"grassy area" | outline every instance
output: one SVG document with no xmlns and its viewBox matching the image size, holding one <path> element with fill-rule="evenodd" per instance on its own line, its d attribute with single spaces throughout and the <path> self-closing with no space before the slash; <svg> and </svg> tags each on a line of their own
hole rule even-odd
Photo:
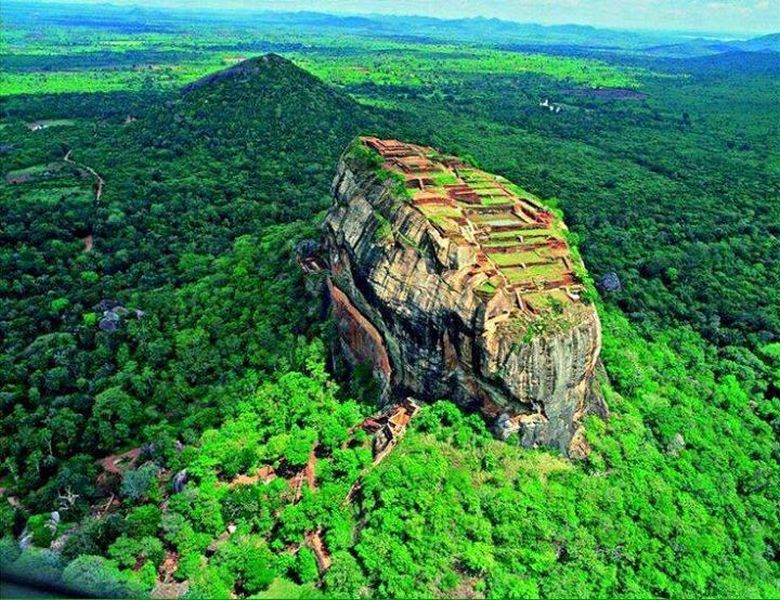
<svg viewBox="0 0 780 600">
<path fill-rule="evenodd" d="M 522 283 L 534 281 L 553 281 L 561 278 L 568 272 L 565 267 L 561 262 L 557 261 L 552 263 L 524 268 L 508 268 L 502 270 L 511 283 Z"/>
<path fill-rule="evenodd" d="M 502 194 L 502 191 L 497 186 L 488 184 L 490 183 L 486 183 L 482 184 L 471 185 L 472 189 L 480 196 L 490 196 Z"/>
<path fill-rule="evenodd" d="M 15 202 L 33 204 L 54 204 L 62 202 L 67 203 L 85 203 L 92 202 L 94 198 L 94 193 L 91 189 L 83 187 L 62 185 L 49 187 L 39 185 L 33 188 L 24 188 L 22 192 L 12 200 Z"/>
<path fill-rule="evenodd" d="M 509 52 L 484 48 L 442 45 L 422 45 L 410 44 L 398 50 L 382 48 L 383 43 L 377 41 L 376 48 L 343 57 L 309 56 L 301 57 L 298 61 L 300 65 L 327 81 L 344 86 L 355 86 L 367 83 L 383 86 L 400 85 L 418 87 L 434 85 L 465 75 L 517 75 L 526 73 L 546 76 L 550 78 L 593 87 L 623 87 L 634 88 L 639 86 L 637 77 L 642 71 L 638 69 L 619 68 L 599 60 L 567 57 L 557 57 Z"/>
<path fill-rule="evenodd" d="M 501 206 L 505 205 L 509 207 L 513 206 L 513 201 L 509 198 L 505 196 L 483 196 L 481 199 L 481 204 L 484 206 Z"/>
<path fill-rule="evenodd" d="M 432 219 L 437 217 L 440 218 L 457 218 L 463 215 L 461 213 L 457 208 L 443 205 L 422 205 L 418 207 L 425 216 Z"/>
<path fill-rule="evenodd" d="M 24 168 L 11 171 L 6 174 L 7 180 L 22 178 L 31 180 L 40 177 L 50 177 L 58 174 L 66 167 L 66 163 L 60 162 L 50 162 L 52 163 L 39 164 Z"/>
<path fill-rule="evenodd" d="M 553 258 L 548 248 L 540 248 L 542 249 L 531 251 L 526 251 L 511 253 L 489 253 L 488 255 L 500 268 L 508 265 L 516 265 L 521 263 L 525 264 L 542 260 L 548 260 Z"/>
<path fill-rule="evenodd" d="M 530 229 L 507 231 L 501 231 L 491 232 L 489 237 L 491 241 L 498 240 L 515 239 L 520 235 L 524 238 L 545 237 L 549 236 L 558 237 L 553 229 L 539 228 Z"/>
<path fill-rule="evenodd" d="M 452 185 L 459 183 L 458 179 L 452 172 L 448 171 L 443 171 L 441 172 L 435 172 L 430 174 L 426 176 L 433 180 L 437 186 Z"/>
<path fill-rule="evenodd" d="M 518 227 L 522 222 L 514 216 L 510 217 L 506 215 L 500 214 L 498 215 L 481 215 L 472 217 L 472 220 L 479 223 L 496 227 L 517 225 Z"/>
</svg>

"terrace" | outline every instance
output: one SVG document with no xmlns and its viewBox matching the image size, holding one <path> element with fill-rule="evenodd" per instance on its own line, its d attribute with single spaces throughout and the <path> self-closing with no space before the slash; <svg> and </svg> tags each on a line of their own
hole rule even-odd
<svg viewBox="0 0 780 600">
<path fill-rule="evenodd" d="M 562 224 L 537 199 L 506 180 L 467 165 L 455 157 L 442 155 L 432 148 L 390 140 L 367 137 L 362 139 L 364 145 L 376 151 L 384 160 L 383 168 L 403 177 L 411 198 L 410 204 L 426 217 L 442 236 L 452 244 L 470 248 L 471 264 L 462 265 L 466 281 L 478 295 L 489 303 L 498 296 L 511 298 L 515 308 L 508 310 L 505 301 L 495 302 L 500 308 L 488 318 L 517 311 L 532 316 L 578 303 L 582 286 L 573 271 L 568 246 L 562 235 Z"/>
</svg>

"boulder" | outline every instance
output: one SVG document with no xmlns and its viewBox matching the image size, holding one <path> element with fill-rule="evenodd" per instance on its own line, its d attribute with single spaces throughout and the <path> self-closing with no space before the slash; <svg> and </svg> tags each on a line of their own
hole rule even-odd
<svg viewBox="0 0 780 600">
<path fill-rule="evenodd" d="M 320 245 L 318 241 L 310 239 L 305 239 L 298 243 L 295 248 L 296 253 L 299 259 L 309 258 L 317 255 L 320 249 Z"/>
<path fill-rule="evenodd" d="M 610 272 L 600 276 L 597 280 L 597 286 L 602 292 L 613 293 L 622 291 L 622 286 L 618 274 L 615 272 Z"/>
</svg>

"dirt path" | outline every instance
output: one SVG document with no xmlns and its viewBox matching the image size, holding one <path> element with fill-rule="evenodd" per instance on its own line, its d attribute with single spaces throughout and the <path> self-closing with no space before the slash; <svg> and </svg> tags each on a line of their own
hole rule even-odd
<svg viewBox="0 0 780 600">
<path fill-rule="evenodd" d="M 64 161 L 75 166 L 82 168 L 95 177 L 95 204 L 99 204 L 101 200 L 105 182 L 103 178 L 91 167 L 87 165 L 79 163 L 70 158 L 72 153 L 72 149 L 69 149 L 63 158 Z"/>
<path fill-rule="evenodd" d="M 417 412 L 418 407 L 412 403 L 415 408 L 403 422 L 400 428 L 386 447 L 374 457 L 372 463 L 363 468 L 343 500 L 342 505 L 346 506 L 353 503 L 357 492 L 362 489 L 362 484 L 365 476 L 389 455 L 406 432 L 410 420 Z M 320 527 L 306 532 L 303 542 L 291 545 L 288 549 L 288 553 L 295 554 L 304 546 L 308 546 L 314 553 L 321 575 L 330 568 L 332 561 L 331 557 L 323 539 L 323 531 Z M 290 479 L 290 486 L 293 491 L 292 504 L 297 503 L 301 498 L 304 481 L 308 484 L 308 488 L 313 491 L 317 489 L 315 473 L 317 460 L 316 447 L 311 450 L 307 464 Z M 392 421 L 391 410 L 386 409 L 367 418 L 360 424 L 350 429 L 350 434 L 359 429 L 366 430 L 367 425 L 375 434 L 381 426 L 380 421 L 387 420 Z M 398 408 L 399 404 L 393 407 Z"/>
<path fill-rule="evenodd" d="M 94 190 L 95 190 L 94 205 L 96 206 L 100 204 L 105 184 L 104 180 L 92 167 L 74 161 L 71 157 L 73 150 L 69 149 L 63 157 L 63 161 L 74 166 L 75 167 L 84 169 L 92 175 L 95 179 Z M 84 246 L 84 252 L 87 253 L 91 252 L 93 248 L 93 234 L 91 233 L 82 239 Z"/>
</svg>

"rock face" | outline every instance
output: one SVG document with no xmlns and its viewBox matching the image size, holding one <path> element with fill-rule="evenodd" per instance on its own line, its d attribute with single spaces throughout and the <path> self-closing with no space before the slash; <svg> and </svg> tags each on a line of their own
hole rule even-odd
<svg viewBox="0 0 780 600">
<path fill-rule="evenodd" d="M 370 362 L 388 397 L 410 395 L 423 400 L 451 399 L 466 407 L 479 409 L 493 423 L 495 432 L 503 438 L 516 431 L 523 446 L 552 446 L 575 458 L 588 453 L 581 419 L 588 413 L 608 415 L 595 376 L 601 344 L 600 322 L 594 307 L 582 301 L 581 263 L 569 254 L 563 224 L 534 198 L 500 177 L 489 175 L 430 148 L 361 137 L 339 162 L 333 188 L 335 202 L 323 227 L 330 272 L 329 291 L 344 353 L 353 363 Z"/>
</svg>

